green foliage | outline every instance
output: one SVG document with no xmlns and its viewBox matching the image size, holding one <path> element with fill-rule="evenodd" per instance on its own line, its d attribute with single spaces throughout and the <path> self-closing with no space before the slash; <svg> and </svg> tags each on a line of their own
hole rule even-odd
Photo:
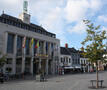
<svg viewBox="0 0 107 90">
<path fill-rule="evenodd" d="M 2 55 L 0 52 L 0 68 L 4 67 L 3 66 L 6 62 L 6 55 Z"/>
<path fill-rule="evenodd" d="M 86 24 L 87 28 L 86 33 L 87 31 L 87 35 L 83 42 L 81 43 L 84 47 L 85 45 L 84 51 L 85 53 L 83 54 L 89 58 L 89 62 L 90 61 L 94 63 L 98 62 L 96 61 L 98 60 L 102 60 L 103 61 L 104 60 L 103 56 L 104 52 L 104 48 L 107 46 L 104 44 L 104 40 L 107 39 L 106 32 L 107 31 L 101 30 L 100 29 L 100 25 L 96 26 L 93 26 L 95 25 L 88 20 L 84 20 L 82 21 Z"/>
</svg>

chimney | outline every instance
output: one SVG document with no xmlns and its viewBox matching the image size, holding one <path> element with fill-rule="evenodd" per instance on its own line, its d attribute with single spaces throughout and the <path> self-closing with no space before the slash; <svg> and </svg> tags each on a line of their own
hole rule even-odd
<svg viewBox="0 0 107 90">
<path fill-rule="evenodd" d="M 66 48 L 68 48 L 68 44 L 66 42 L 65 47 Z"/>
</svg>

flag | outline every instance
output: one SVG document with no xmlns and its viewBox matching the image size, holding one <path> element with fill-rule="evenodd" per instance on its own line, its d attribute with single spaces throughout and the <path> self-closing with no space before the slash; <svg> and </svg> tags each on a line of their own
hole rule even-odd
<svg viewBox="0 0 107 90">
<path fill-rule="evenodd" d="M 30 43 L 30 49 L 32 47 L 34 40 L 34 39 L 33 37 Z"/>
<path fill-rule="evenodd" d="M 36 46 L 35 44 L 35 48 L 38 48 L 39 46 L 39 41 L 38 39 Z"/>
<path fill-rule="evenodd" d="M 26 37 L 24 37 L 23 43 L 22 47 L 25 48 L 26 41 Z"/>
</svg>

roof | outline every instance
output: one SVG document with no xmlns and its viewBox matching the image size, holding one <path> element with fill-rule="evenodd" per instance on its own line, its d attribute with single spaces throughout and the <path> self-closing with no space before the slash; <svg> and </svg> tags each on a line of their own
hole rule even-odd
<svg viewBox="0 0 107 90">
<path fill-rule="evenodd" d="M 60 53 L 64 55 L 70 55 L 70 52 L 64 47 L 60 47 Z"/>
<path fill-rule="evenodd" d="M 56 35 L 47 31 L 42 27 L 32 23 L 28 24 L 23 22 L 22 20 L 12 16 L 6 14 L 2 14 L 0 17 L 0 22 L 14 26 L 27 30 L 28 30 L 38 33 L 43 34 L 50 37 L 56 38 Z"/>
<path fill-rule="evenodd" d="M 60 47 L 60 53 L 63 55 L 71 55 L 73 53 L 79 53 L 77 52 L 79 51 L 74 48 L 72 48 Z"/>
</svg>

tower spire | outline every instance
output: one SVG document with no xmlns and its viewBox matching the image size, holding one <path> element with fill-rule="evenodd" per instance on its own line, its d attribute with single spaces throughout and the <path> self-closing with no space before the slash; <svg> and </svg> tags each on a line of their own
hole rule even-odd
<svg viewBox="0 0 107 90">
<path fill-rule="evenodd" d="M 28 1 L 26 0 L 24 0 L 23 5 L 23 12 L 26 13 L 28 12 Z"/>
<path fill-rule="evenodd" d="M 24 0 L 23 3 L 23 12 L 19 15 L 19 19 L 20 19 L 25 23 L 30 24 L 30 14 L 28 14 L 28 0 Z"/>
</svg>

